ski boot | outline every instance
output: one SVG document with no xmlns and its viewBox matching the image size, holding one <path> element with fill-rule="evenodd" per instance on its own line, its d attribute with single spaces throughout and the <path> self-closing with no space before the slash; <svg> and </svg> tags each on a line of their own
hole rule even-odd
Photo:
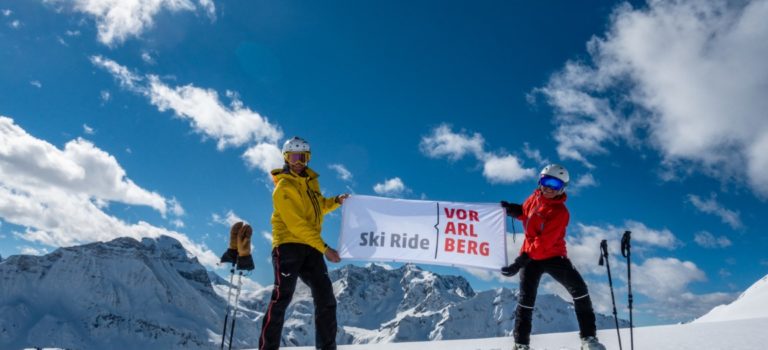
<svg viewBox="0 0 768 350">
<path fill-rule="evenodd" d="M 599 343 L 598 339 L 595 337 L 591 336 L 589 337 L 581 338 L 582 342 L 581 350 L 606 350 L 605 346 L 603 344 Z"/>
<path fill-rule="evenodd" d="M 515 344 L 512 350 L 531 350 L 530 346 L 528 345 L 515 343 Z"/>
</svg>

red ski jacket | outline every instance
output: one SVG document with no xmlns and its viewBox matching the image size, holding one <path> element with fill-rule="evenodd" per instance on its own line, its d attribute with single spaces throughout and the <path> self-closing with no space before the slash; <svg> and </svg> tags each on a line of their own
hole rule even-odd
<svg viewBox="0 0 768 350">
<path fill-rule="evenodd" d="M 566 228 L 569 222 L 569 212 L 564 203 L 568 197 L 565 193 L 553 199 L 548 199 L 543 196 L 540 190 L 536 189 L 526 200 L 523 204 L 523 214 L 517 218 L 522 221 L 524 228 L 525 240 L 521 249 L 521 253 L 527 253 L 532 260 L 541 260 L 557 256 L 566 257 L 567 253 L 565 240 Z"/>
</svg>

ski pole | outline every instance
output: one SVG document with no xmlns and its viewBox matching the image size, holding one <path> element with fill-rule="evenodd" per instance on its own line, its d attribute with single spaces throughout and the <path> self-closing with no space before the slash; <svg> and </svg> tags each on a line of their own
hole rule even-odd
<svg viewBox="0 0 768 350">
<path fill-rule="evenodd" d="M 226 336 L 228 320 L 229 315 L 230 311 L 232 289 L 235 269 L 235 262 L 233 262 L 230 271 L 230 277 L 228 293 L 226 312 L 225 317 L 223 329 L 220 349 L 224 349 L 224 345 Z"/>
<path fill-rule="evenodd" d="M 631 236 L 631 231 L 625 231 L 622 238 L 621 245 L 622 254 L 627 260 L 628 286 L 628 304 L 630 319 L 630 328 L 631 350 L 635 349 L 634 348 L 633 339 L 633 316 L 632 312 L 633 298 L 631 286 L 631 254 L 630 250 L 631 246 L 630 242 Z"/>
<path fill-rule="evenodd" d="M 619 326 L 617 315 L 617 312 L 612 283 L 612 279 L 609 261 L 609 257 L 607 247 L 607 242 L 604 238 L 600 244 L 601 253 L 599 261 L 599 265 L 601 266 L 605 263 L 607 270 L 608 277 L 612 300 L 613 312 L 619 345 L 619 349 L 622 350 L 622 344 L 620 335 Z"/>
<path fill-rule="evenodd" d="M 238 283 L 237 290 L 235 298 L 235 303 L 233 313 L 232 323 L 230 328 L 229 349 L 232 350 L 233 333 L 234 335 L 235 323 L 236 319 L 238 310 L 238 301 L 242 285 L 242 280 L 243 272 L 239 270 L 238 279 Z"/>
</svg>

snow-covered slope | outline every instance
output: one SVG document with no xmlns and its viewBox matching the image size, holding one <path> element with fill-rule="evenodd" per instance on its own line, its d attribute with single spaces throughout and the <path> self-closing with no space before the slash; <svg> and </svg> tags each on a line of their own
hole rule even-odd
<svg viewBox="0 0 768 350">
<path fill-rule="evenodd" d="M 768 317 L 759 319 L 727 321 L 715 323 L 700 323 L 634 328 L 634 349 L 646 350 L 764 350 L 768 341 Z M 339 350 L 472 350 L 492 350 L 511 349 L 513 342 L 511 337 L 475 339 L 460 340 L 357 345 L 339 345 Z M 532 350 L 579 350 L 579 335 L 575 332 L 534 335 L 531 339 Z M 598 337 L 606 346 L 608 350 L 618 350 L 619 346 L 615 329 L 598 331 Z M 629 329 L 623 328 L 621 334 L 623 349 L 630 349 Z M 298 347 L 290 349 L 301 350 L 310 350 L 314 347 Z"/>
<path fill-rule="evenodd" d="M 703 316 L 693 322 L 712 322 L 758 318 L 768 318 L 768 275 L 767 275 L 755 283 L 739 296 L 736 300 L 729 304 L 716 307 Z"/>
</svg>

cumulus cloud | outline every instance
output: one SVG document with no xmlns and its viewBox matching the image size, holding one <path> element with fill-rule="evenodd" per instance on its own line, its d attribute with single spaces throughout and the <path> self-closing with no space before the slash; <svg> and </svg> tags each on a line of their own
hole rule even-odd
<svg viewBox="0 0 768 350">
<path fill-rule="evenodd" d="M 719 217 L 722 221 L 730 226 L 734 229 L 738 229 L 743 228 L 743 224 L 740 218 L 740 213 L 726 208 L 717 201 L 715 194 L 711 195 L 709 199 L 705 200 L 698 196 L 697 195 L 689 194 L 688 199 L 694 206 L 695 208 L 704 213 L 711 214 Z"/>
<path fill-rule="evenodd" d="M 574 192 L 578 192 L 585 188 L 598 186 L 598 184 L 594 177 L 590 172 L 586 174 L 582 175 L 577 178 L 569 184 L 569 191 L 573 193 Z"/>
<path fill-rule="evenodd" d="M 379 183 L 375 184 L 373 188 L 374 192 L 380 195 L 394 197 L 399 197 L 410 191 L 399 177 L 394 178 L 385 180 L 383 183 Z"/>
<path fill-rule="evenodd" d="M 178 213 L 175 202 L 166 199 L 157 193 L 143 189 L 130 180 L 115 158 L 86 140 L 79 138 L 66 143 L 63 149 L 30 135 L 9 118 L 0 116 L 0 215 L 5 221 L 27 228 L 24 232 L 14 233 L 19 238 L 49 246 L 67 246 L 97 241 L 105 241 L 124 236 L 138 238 L 165 235 L 176 238 L 203 263 L 214 267 L 218 260 L 215 255 L 204 246 L 197 244 L 181 233 L 153 226 L 143 221 L 133 224 L 127 223 L 106 213 L 104 209 L 111 202 L 152 207 L 164 217 L 170 205 L 172 213 Z"/>
<path fill-rule="evenodd" d="M 32 81 L 30 81 L 30 85 L 31 85 L 37 88 L 42 88 L 42 83 L 40 81 L 34 80 Z"/>
<path fill-rule="evenodd" d="M 668 229 L 652 229 L 640 222 L 626 221 L 623 227 L 617 227 L 612 225 L 596 226 L 578 223 L 568 232 L 568 256 L 588 281 L 592 297 L 597 309 L 602 312 L 608 311 L 605 305 L 610 305 L 610 291 L 605 287 L 606 269 L 596 263 L 600 255 L 599 245 L 601 240 L 607 239 L 610 263 L 612 270 L 618 267 L 625 268 L 626 260 L 621 256 L 620 241 L 625 228 L 632 231 L 632 284 L 634 293 L 647 297 L 649 301 L 641 306 L 661 318 L 674 321 L 688 321 L 703 314 L 714 306 L 729 302 L 735 296 L 728 293 L 719 293 L 697 294 L 690 291 L 692 284 L 708 280 L 705 273 L 692 261 L 683 261 L 676 258 L 662 257 L 658 256 L 657 248 L 672 249 L 681 244 Z M 626 274 L 613 273 L 614 284 L 617 293 L 627 293 L 627 283 Z M 565 290 L 550 282 L 544 288 L 562 296 L 568 300 L 568 295 Z M 620 304 L 624 301 L 616 300 Z"/>
<path fill-rule="evenodd" d="M 491 183 L 511 183 L 534 177 L 535 169 L 523 167 L 519 159 L 512 155 L 490 153 L 485 151 L 484 146 L 485 141 L 482 135 L 478 133 L 470 134 L 462 129 L 456 134 L 448 124 L 442 124 L 432 130 L 430 135 L 422 137 L 419 147 L 421 152 L 429 158 L 446 158 L 452 161 L 457 161 L 468 155 L 472 156 L 483 164 L 483 176 Z M 526 152 L 537 159 L 542 160 L 537 151 L 532 151 L 526 144 Z"/>
<path fill-rule="evenodd" d="M 98 31 L 98 40 L 105 45 L 114 46 L 123 42 L 130 37 L 138 37 L 146 30 L 152 28 L 157 14 L 163 11 L 177 12 L 184 11 L 197 11 L 197 6 L 190 0 L 44 0 L 44 2 L 57 5 L 62 4 L 72 10 L 86 14 L 95 20 Z M 215 6 L 212 0 L 198 0 L 198 4 L 211 20 L 215 20 Z"/>
<path fill-rule="evenodd" d="M 694 240 L 699 246 L 706 248 L 725 248 L 731 246 L 732 242 L 726 236 L 722 236 L 716 237 L 711 233 L 706 231 L 695 233 Z"/>
<path fill-rule="evenodd" d="M 251 168 L 257 168 L 268 174 L 272 170 L 282 168 L 284 164 L 284 159 L 280 150 L 276 145 L 267 143 L 260 143 L 247 149 L 243 156 L 247 165 Z"/>
<path fill-rule="evenodd" d="M 95 130 L 91 127 L 86 124 L 84 124 L 82 125 L 83 129 L 83 132 L 88 135 L 93 135 L 95 132 Z"/>
<path fill-rule="evenodd" d="M 211 219 L 215 222 L 225 226 L 230 227 L 234 224 L 238 222 L 242 222 L 247 223 L 247 221 L 243 219 L 238 215 L 231 210 L 229 210 L 225 215 L 213 214 Z"/>
<path fill-rule="evenodd" d="M 44 249 L 38 249 L 33 247 L 27 246 L 22 246 L 24 247 L 19 247 L 20 254 L 27 255 L 32 255 L 39 256 L 43 255 L 48 254 L 48 250 L 43 248 Z"/>
<path fill-rule="evenodd" d="M 454 133 L 449 125 L 443 124 L 432 130 L 431 134 L 422 138 L 420 145 L 421 152 L 431 158 L 438 158 L 445 157 L 453 161 L 459 160 L 469 153 L 477 158 L 483 158 L 484 152 L 484 138 L 478 132 L 471 135 L 462 130 L 458 133 Z"/>
<path fill-rule="evenodd" d="M 257 168 L 268 174 L 272 169 L 281 167 L 283 163 L 281 153 L 276 144 L 284 136 L 280 128 L 258 113 L 246 107 L 234 92 L 227 91 L 225 95 L 230 99 L 229 104 L 223 104 L 217 91 L 197 87 L 191 84 L 183 86 L 168 86 L 158 76 L 138 74 L 112 60 L 99 56 L 92 56 L 91 61 L 94 65 L 107 71 L 127 90 L 145 96 L 160 111 L 172 111 L 176 117 L 188 122 L 194 131 L 206 138 L 214 139 L 219 150 L 231 147 L 250 146 L 242 156 L 249 168 Z"/>
<path fill-rule="evenodd" d="M 499 157 L 500 156 L 489 155 L 485 160 L 483 167 L 483 175 L 492 183 L 511 183 L 533 177 L 536 175 L 536 171 L 531 168 L 524 168 L 520 163 L 518 158 L 510 155 Z"/>
<path fill-rule="evenodd" d="M 768 197 L 768 177 L 764 176 L 768 167 L 768 120 L 765 116 L 768 105 L 768 68 L 763 62 L 768 53 L 768 0 L 733 3 L 717 0 L 682 0 L 678 1 L 649 1 L 648 5 L 638 9 L 625 5 L 618 7 L 613 14 L 606 33 L 589 41 L 588 48 L 591 62 L 569 61 L 562 70 L 553 75 L 546 86 L 535 90 L 535 94 L 543 95 L 556 112 L 558 152 L 561 157 L 580 161 L 590 166 L 588 157 L 608 152 L 606 145 L 624 140 L 634 146 L 645 144 L 659 152 L 666 167 L 685 173 L 693 169 L 722 180 L 746 179 L 746 184 L 763 197 Z"/>
<path fill-rule="evenodd" d="M 338 178 L 343 180 L 346 181 L 351 181 L 353 176 L 352 174 L 344 165 L 340 164 L 332 164 L 328 167 L 333 170 L 337 173 Z"/>
</svg>

